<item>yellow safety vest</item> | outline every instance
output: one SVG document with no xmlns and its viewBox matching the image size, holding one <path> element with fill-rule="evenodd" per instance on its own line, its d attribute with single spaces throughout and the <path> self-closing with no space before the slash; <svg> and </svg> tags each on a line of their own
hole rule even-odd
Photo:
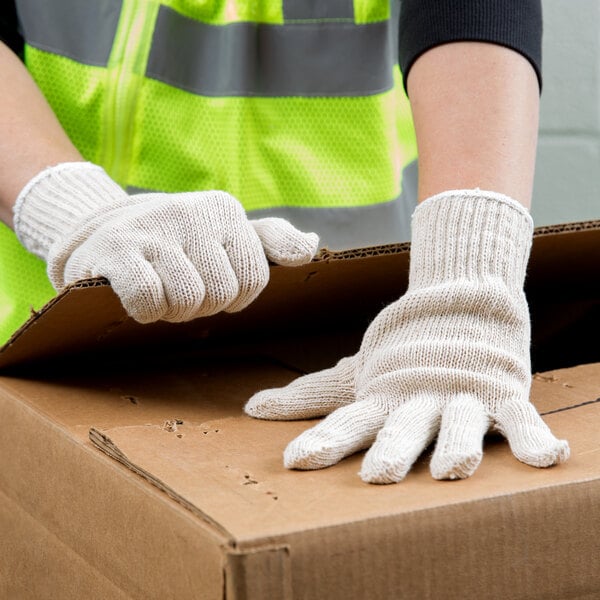
<svg viewBox="0 0 600 600">
<path fill-rule="evenodd" d="M 416 159 L 416 147 L 409 106 L 397 62 L 398 1 L 366 0 L 105 0 L 91 3 L 78 0 L 17 0 L 17 11 L 25 40 L 25 63 L 71 139 L 86 159 L 100 165 L 128 191 L 181 191 L 223 189 L 237 197 L 252 216 L 278 215 L 289 219 L 301 229 L 316 231 L 329 248 L 356 247 L 408 239 L 410 213 L 417 194 L 402 184 L 404 171 Z M 0 231 L 0 342 L 54 293 L 43 273 L 43 265 L 25 253 L 8 230 Z"/>
</svg>

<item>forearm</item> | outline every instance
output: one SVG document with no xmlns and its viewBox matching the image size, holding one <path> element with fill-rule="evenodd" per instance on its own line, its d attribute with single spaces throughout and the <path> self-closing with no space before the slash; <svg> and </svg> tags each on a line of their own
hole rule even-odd
<svg viewBox="0 0 600 600">
<path fill-rule="evenodd" d="M 46 167 L 63 162 L 84 160 L 70 141 L 45 99 L 21 62 L 10 49 L 0 42 L 0 67 L 5 85 L 0 86 L 0 220 L 12 227 L 12 207 L 20 191 L 29 180 Z"/>
<path fill-rule="evenodd" d="M 419 153 L 419 201 L 446 190 L 478 188 L 503 193 L 529 207 L 531 200 L 537 140 L 539 103 L 539 86 L 536 74 L 530 62 L 519 53 L 499 45 L 475 42 L 455 42 L 434 47 L 420 56 L 411 67 L 407 82 L 415 126 Z"/>
</svg>

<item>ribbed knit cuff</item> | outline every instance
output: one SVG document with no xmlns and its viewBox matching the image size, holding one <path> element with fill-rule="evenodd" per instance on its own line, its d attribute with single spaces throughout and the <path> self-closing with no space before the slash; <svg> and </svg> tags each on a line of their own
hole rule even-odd
<svg viewBox="0 0 600 600">
<path fill-rule="evenodd" d="M 500 278 L 510 289 L 522 289 L 532 241 L 533 221 L 527 210 L 515 200 L 501 194 L 477 190 L 453 190 L 431 197 L 420 204 L 413 214 L 409 285 L 412 289 L 454 281 L 458 279 L 479 281 L 483 279 Z"/>
<path fill-rule="evenodd" d="M 14 206 L 14 229 L 20 241 L 30 251 L 46 261 L 51 246 L 71 234 L 81 222 L 98 215 L 102 212 L 127 203 L 128 197 L 124 190 L 113 181 L 100 166 L 82 162 L 60 164 L 46 169 L 33 178 L 21 191 Z"/>
</svg>

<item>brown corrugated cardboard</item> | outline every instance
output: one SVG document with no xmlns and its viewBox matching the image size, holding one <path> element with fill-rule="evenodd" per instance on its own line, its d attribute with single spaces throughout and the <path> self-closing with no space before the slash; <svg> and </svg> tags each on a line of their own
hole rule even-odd
<svg viewBox="0 0 600 600">
<path fill-rule="evenodd" d="M 557 435 L 570 439 L 573 456 L 567 464 L 548 470 L 536 470 L 516 462 L 502 440 L 489 440 L 481 467 L 470 480 L 440 483 L 431 479 L 424 459 L 400 485 L 380 487 L 363 484 L 357 476 L 360 455 L 320 472 L 287 472 L 281 465 L 281 449 L 308 424 L 256 422 L 241 414 L 242 401 L 256 388 L 287 382 L 295 374 L 280 366 L 245 361 L 241 363 L 168 366 L 166 373 L 127 372 L 29 380 L 8 378 L 2 380 L 3 532 L 3 563 L 6 567 L 2 598 L 92 598 L 99 597 L 170 598 L 576 598 L 599 592 L 600 450 L 600 365 L 583 366 L 535 377 L 532 397 Z M 93 443 L 126 466 L 99 452 L 87 438 L 91 427 Z"/>
<path fill-rule="evenodd" d="M 600 599 L 600 359 L 588 342 L 583 354 L 597 362 L 535 375 L 531 398 L 555 433 L 571 442 L 572 459 L 558 467 L 538 471 L 515 460 L 503 439 L 490 435 L 481 467 L 470 480 L 437 483 L 429 475 L 426 455 L 402 483 L 389 486 L 368 486 L 357 477 L 361 454 L 323 471 L 291 472 L 282 467 L 284 445 L 312 422 L 262 422 L 245 417 L 240 407 L 255 390 L 288 382 L 303 370 L 325 365 L 354 349 L 366 320 L 405 287 L 409 248 L 402 246 L 323 256 L 316 263 L 297 269 L 272 268 L 272 282 L 257 303 L 243 314 L 219 316 L 180 326 L 139 326 L 125 319 L 117 300 L 102 280 L 74 285 L 32 320 L 0 351 L 0 414 L 3 422 L 0 438 L 0 598 L 70 598 L 345 599 Z M 598 324 L 599 222 L 536 232 L 528 283 L 537 340 L 549 340 L 543 360 L 573 365 L 564 344 L 574 323 Z M 562 317 L 564 306 L 577 307 L 573 315 Z M 553 315 L 553 323 L 544 325 L 543 315 Z M 588 327 L 588 340 L 598 333 Z M 269 336 L 257 333 L 268 325 Z"/>
<path fill-rule="evenodd" d="M 128 317 L 105 280 L 89 280 L 72 285 L 24 325 L 0 350 L 0 369 L 7 369 L 37 360 L 47 362 L 55 357 L 61 359 L 69 354 L 113 352 L 136 347 L 146 352 L 148 345 L 179 351 L 184 344 L 196 351 L 206 346 L 212 351 L 215 345 L 225 341 L 228 346 L 234 341 L 257 344 L 257 336 L 279 340 L 324 331 L 324 340 L 333 331 L 342 336 L 352 329 L 355 334 L 350 341 L 344 338 L 342 352 L 352 343 L 357 344 L 366 325 L 384 305 L 398 298 L 406 289 L 408 273 L 409 244 L 336 252 L 323 251 L 312 263 L 294 269 L 272 267 L 270 284 L 255 302 L 242 312 L 235 314 L 222 314 L 184 324 L 156 323 L 142 326 Z M 533 346 L 534 370 L 545 370 L 594 360 L 596 343 L 591 337 L 599 310 L 600 252 L 600 220 L 536 228 L 526 284 L 533 324 Z"/>
</svg>

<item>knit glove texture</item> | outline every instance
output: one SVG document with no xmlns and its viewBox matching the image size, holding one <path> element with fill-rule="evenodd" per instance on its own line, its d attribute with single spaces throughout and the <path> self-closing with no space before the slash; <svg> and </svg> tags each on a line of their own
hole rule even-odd
<svg viewBox="0 0 600 600">
<path fill-rule="evenodd" d="M 300 377 L 284 388 L 261 391 L 249 400 L 244 410 L 251 416 L 266 419 L 304 419 L 330 415 L 292 441 L 283 453 L 286 468 L 315 469 L 331 466 L 346 456 L 368 447 L 359 476 L 366 482 L 383 484 L 402 481 L 418 456 L 438 437 L 430 464 L 431 475 L 437 479 L 467 478 L 476 470 L 482 458 L 484 434 L 493 427 L 507 438 L 513 453 L 523 463 L 544 468 L 568 459 L 569 452 L 567 441 L 556 439 L 529 400 L 531 376 L 529 355 L 530 321 L 523 286 L 532 238 L 532 219 L 522 206 L 507 196 L 476 190 L 446 192 L 422 202 L 413 215 L 409 288 L 404 296 L 381 311 L 368 328 L 356 355 L 342 359 L 334 368 Z"/>
<path fill-rule="evenodd" d="M 19 195 L 14 209 L 16 234 L 27 249 L 46 261 L 50 280 L 57 290 L 79 279 L 100 276 L 107 277 L 130 317 L 143 323 L 159 320 L 181 322 L 223 311 L 232 312 L 241 310 L 253 301 L 267 284 L 269 276 L 268 259 L 280 265 L 299 265 L 309 262 L 317 251 L 318 237 L 313 233 L 301 233 L 284 219 L 270 218 L 251 221 L 238 201 L 225 192 L 215 191 L 170 194 L 149 193 L 130 196 L 109 177 L 101 167 L 88 163 L 65 163 L 45 170 L 28 183 Z"/>
</svg>

